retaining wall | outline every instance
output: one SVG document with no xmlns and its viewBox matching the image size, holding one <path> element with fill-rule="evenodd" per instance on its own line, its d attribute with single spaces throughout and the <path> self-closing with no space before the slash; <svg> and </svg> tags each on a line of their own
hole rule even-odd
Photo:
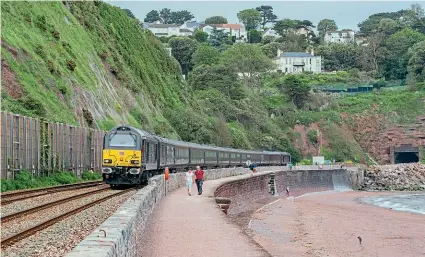
<svg viewBox="0 0 425 257">
<path fill-rule="evenodd" d="M 69 253 L 65 256 L 72 257 L 84 257 L 88 256 L 93 257 L 100 256 L 104 257 L 121 256 L 138 256 L 137 254 L 144 245 L 141 241 L 143 230 L 149 217 L 158 201 L 168 193 L 185 185 L 185 180 L 184 173 L 174 173 L 169 175 L 169 179 L 166 183 L 163 175 L 154 177 L 149 180 L 149 184 L 137 192 L 133 197 L 128 200 L 109 218 L 93 232 L 82 241 Z M 224 169 L 206 170 L 204 176 L 204 180 L 210 180 L 252 173 L 249 169 L 243 168 L 228 168 Z M 257 167 L 258 172 L 266 170 L 278 170 L 284 167 Z M 100 230 L 106 230 L 106 238 L 103 233 L 99 233 Z"/>
<path fill-rule="evenodd" d="M 215 192 L 215 197 L 219 198 L 224 198 L 230 200 L 230 204 L 227 208 L 227 214 L 232 215 L 236 215 L 250 210 L 251 203 L 257 200 L 263 199 L 269 196 L 269 184 L 272 173 L 275 177 L 276 195 L 286 195 L 286 188 L 289 187 L 289 196 L 299 196 L 306 193 L 335 190 L 338 191 L 345 191 L 354 189 L 358 189 L 363 182 L 363 169 L 357 168 L 349 168 L 351 169 L 317 170 L 297 170 L 269 172 L 260 173 L 253 175 L 248 175 L 240 177 L 235 177 L 235 180 L 226 183 L 218 187 Z M 224 200 L 222 199 L 216 201 L 219 202 Z"/>
</svg>

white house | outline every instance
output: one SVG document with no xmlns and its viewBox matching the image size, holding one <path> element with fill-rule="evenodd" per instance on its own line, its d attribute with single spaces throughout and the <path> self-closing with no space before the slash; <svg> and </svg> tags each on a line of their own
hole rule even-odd
<svg viewBox="0 0 425 257">
<path fill-rule="evenodd" d="M 289 73 L 301 73 L 307 71 L 315 73 L 322 73 L 322 63 L 321 56 L 314 56 L 314 52 L 309 53 L 299 52 L 286 52 L 282 53 L 281 50 L 278 50 L 277 56 L 274 60 L 278 67 L 277 70 L 281 70 L 282 72 Z"/>
<path fill-rule="evenodd" d="M 184 29 L 188 29 L 192 31 L 194 31 L 200 27 L 201 25 L 205 25 L 204 24 L 203 22 L 186 22 L 179 28 Z"/>
<path fill-rule="evenodd" d="M 349 30 L 341 30 L 343 31 L 339 31 L 327 32 L 324 37 L 324 42 L 327 43 L 347 43 L 354 42 L 354 37 L 355 39 L 354 32 L 355 31 Z"/>
<path fill-rule="evenodd" d="M 160 37 L 181 36 L 189 36 L 193 35 L 195 25 L 188 27 L 187 23 L 182 25 L 174 24 L 164 24 L 157 22 L 154 23 L 144 23 L 144 28 L 149 29 L 155 36 Z"/>
<path fill-rule="evenodd" d="M 215 27 L 218 30 L 226 32 L 224 33 L 229 33 L 229 35 L 234 36 L 238 39 L 246 39 L 247 37 L 247 33 L 243 24 L 211 24 L 209 25 L 201 25 L 200 28 L 210 36 L 213 31 Z"/>
</svg>

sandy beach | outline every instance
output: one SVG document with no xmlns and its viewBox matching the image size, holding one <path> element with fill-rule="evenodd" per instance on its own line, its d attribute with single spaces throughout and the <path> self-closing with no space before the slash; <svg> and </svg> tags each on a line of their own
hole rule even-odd
<svg viewBox="0 0 425 257">
<path fill-rule="evenodd" d="M 425 215 L 402 212 L 361 203 L 357 198 L 362 197 L 384 195 L 390 195 L 395 193 L 383 192 L 348 192 L 340 193 L 327 193 L 308 195 L 293 199 L 282 198 L 254 213 L 249 224 L 249 230 L 255 240 L 274 256 L 330 256 L 335 257 L 350 256 L 416 257 L 425 255 Z"/>
</svg>

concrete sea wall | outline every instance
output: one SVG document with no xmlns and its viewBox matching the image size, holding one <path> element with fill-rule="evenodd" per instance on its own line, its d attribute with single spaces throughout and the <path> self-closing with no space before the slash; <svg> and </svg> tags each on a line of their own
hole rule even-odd
<svg viewBox="0 0 425 257">
<path fill-rule="evenodd" d="M 146 223 L 150 216 L 157 202 L 169 192 L 181 187 L 185 186 L 184 173 L 175 173 L 169 175 L 169 180 L 166 182 L 163 175 L 151 178 L 148 185 L 138 191 L 133 197 L 128 200 L 110 217 L 94 231 L 82 241 L 70 252 L 65 256 L 72 257 L 84 257 L 88 256 L 93 257 L 100 256 L 104 257 L 121 256 L 138 256 L 139 248 L 144 247 L 140 242 Z M 222 169 L 205 170 L 204 180 L 212 180 L 226 177 L 235 176 L 252 173 L 248 168 L 226 168 Z M 285 167 L 258 167 L 258 171 L 283 169 Z M 106 237 L 99 231 L 103 229 L 106 233 Z"/>
</svg>

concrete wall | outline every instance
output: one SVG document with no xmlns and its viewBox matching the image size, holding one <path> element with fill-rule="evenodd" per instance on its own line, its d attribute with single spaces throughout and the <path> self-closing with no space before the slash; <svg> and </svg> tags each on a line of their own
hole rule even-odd
<svg viewBox="0 0 425 257">
<path fill-rule="evenodd" d="M 215 196 L 220 199 L 225 198 L 231 200 L 230 204 L 227 208 L 227 214 L 232 215 L 236 215 L 245 211 L 249 211 L 251 203 L 257 200 L 265 198 L 269 196 L 269 182 L 272 174 L 274 172 L 277 195 L 286 195 L 286 188 L 289 187 L 290 196 L 299 196 L 306 193 L 334 190 L 339 191 L 345 191 L 359 188 L 363 181 L 363 170 L 358 168 L 350 168 L 348 169 L 321 170 L 290 170 L 271 172 L 267 172 L 235 177 L 235 179 L 220 186 L 215 190 Z"/>
<path fill-rule="evenodd" d="M 169 175 L 169 179 L 166 183 L 163 175 L 154 177 L 149 180 L 149 184 L 137 192 L 133 197 L 128 200 L 109 218 L 94 231 L 82 241 L 69 253 L 65 256 L 72 257 L 84 257 L 88 256 L 93 257 L 100 256 L 104 257 L 121 256 L 137 256 L 137 254 L 144 245 L 140 243 L 145 225 L 157 202 L 167 193 L 185 185 L 184 173 L 175 173 Z M 249 169 L 243 168 L 228 168 L 226 169 L 206 170 L 204 176 L 205 180 L 211 180 L 226 177 L 252 173 Z M 266 170 L 278 170 L 283 167 L 257 167 L 258 172 Z M 106 237 L 104 237 L 103 232 L 99 233 L 100 230 L 106 230 Z"/>
</svg>

